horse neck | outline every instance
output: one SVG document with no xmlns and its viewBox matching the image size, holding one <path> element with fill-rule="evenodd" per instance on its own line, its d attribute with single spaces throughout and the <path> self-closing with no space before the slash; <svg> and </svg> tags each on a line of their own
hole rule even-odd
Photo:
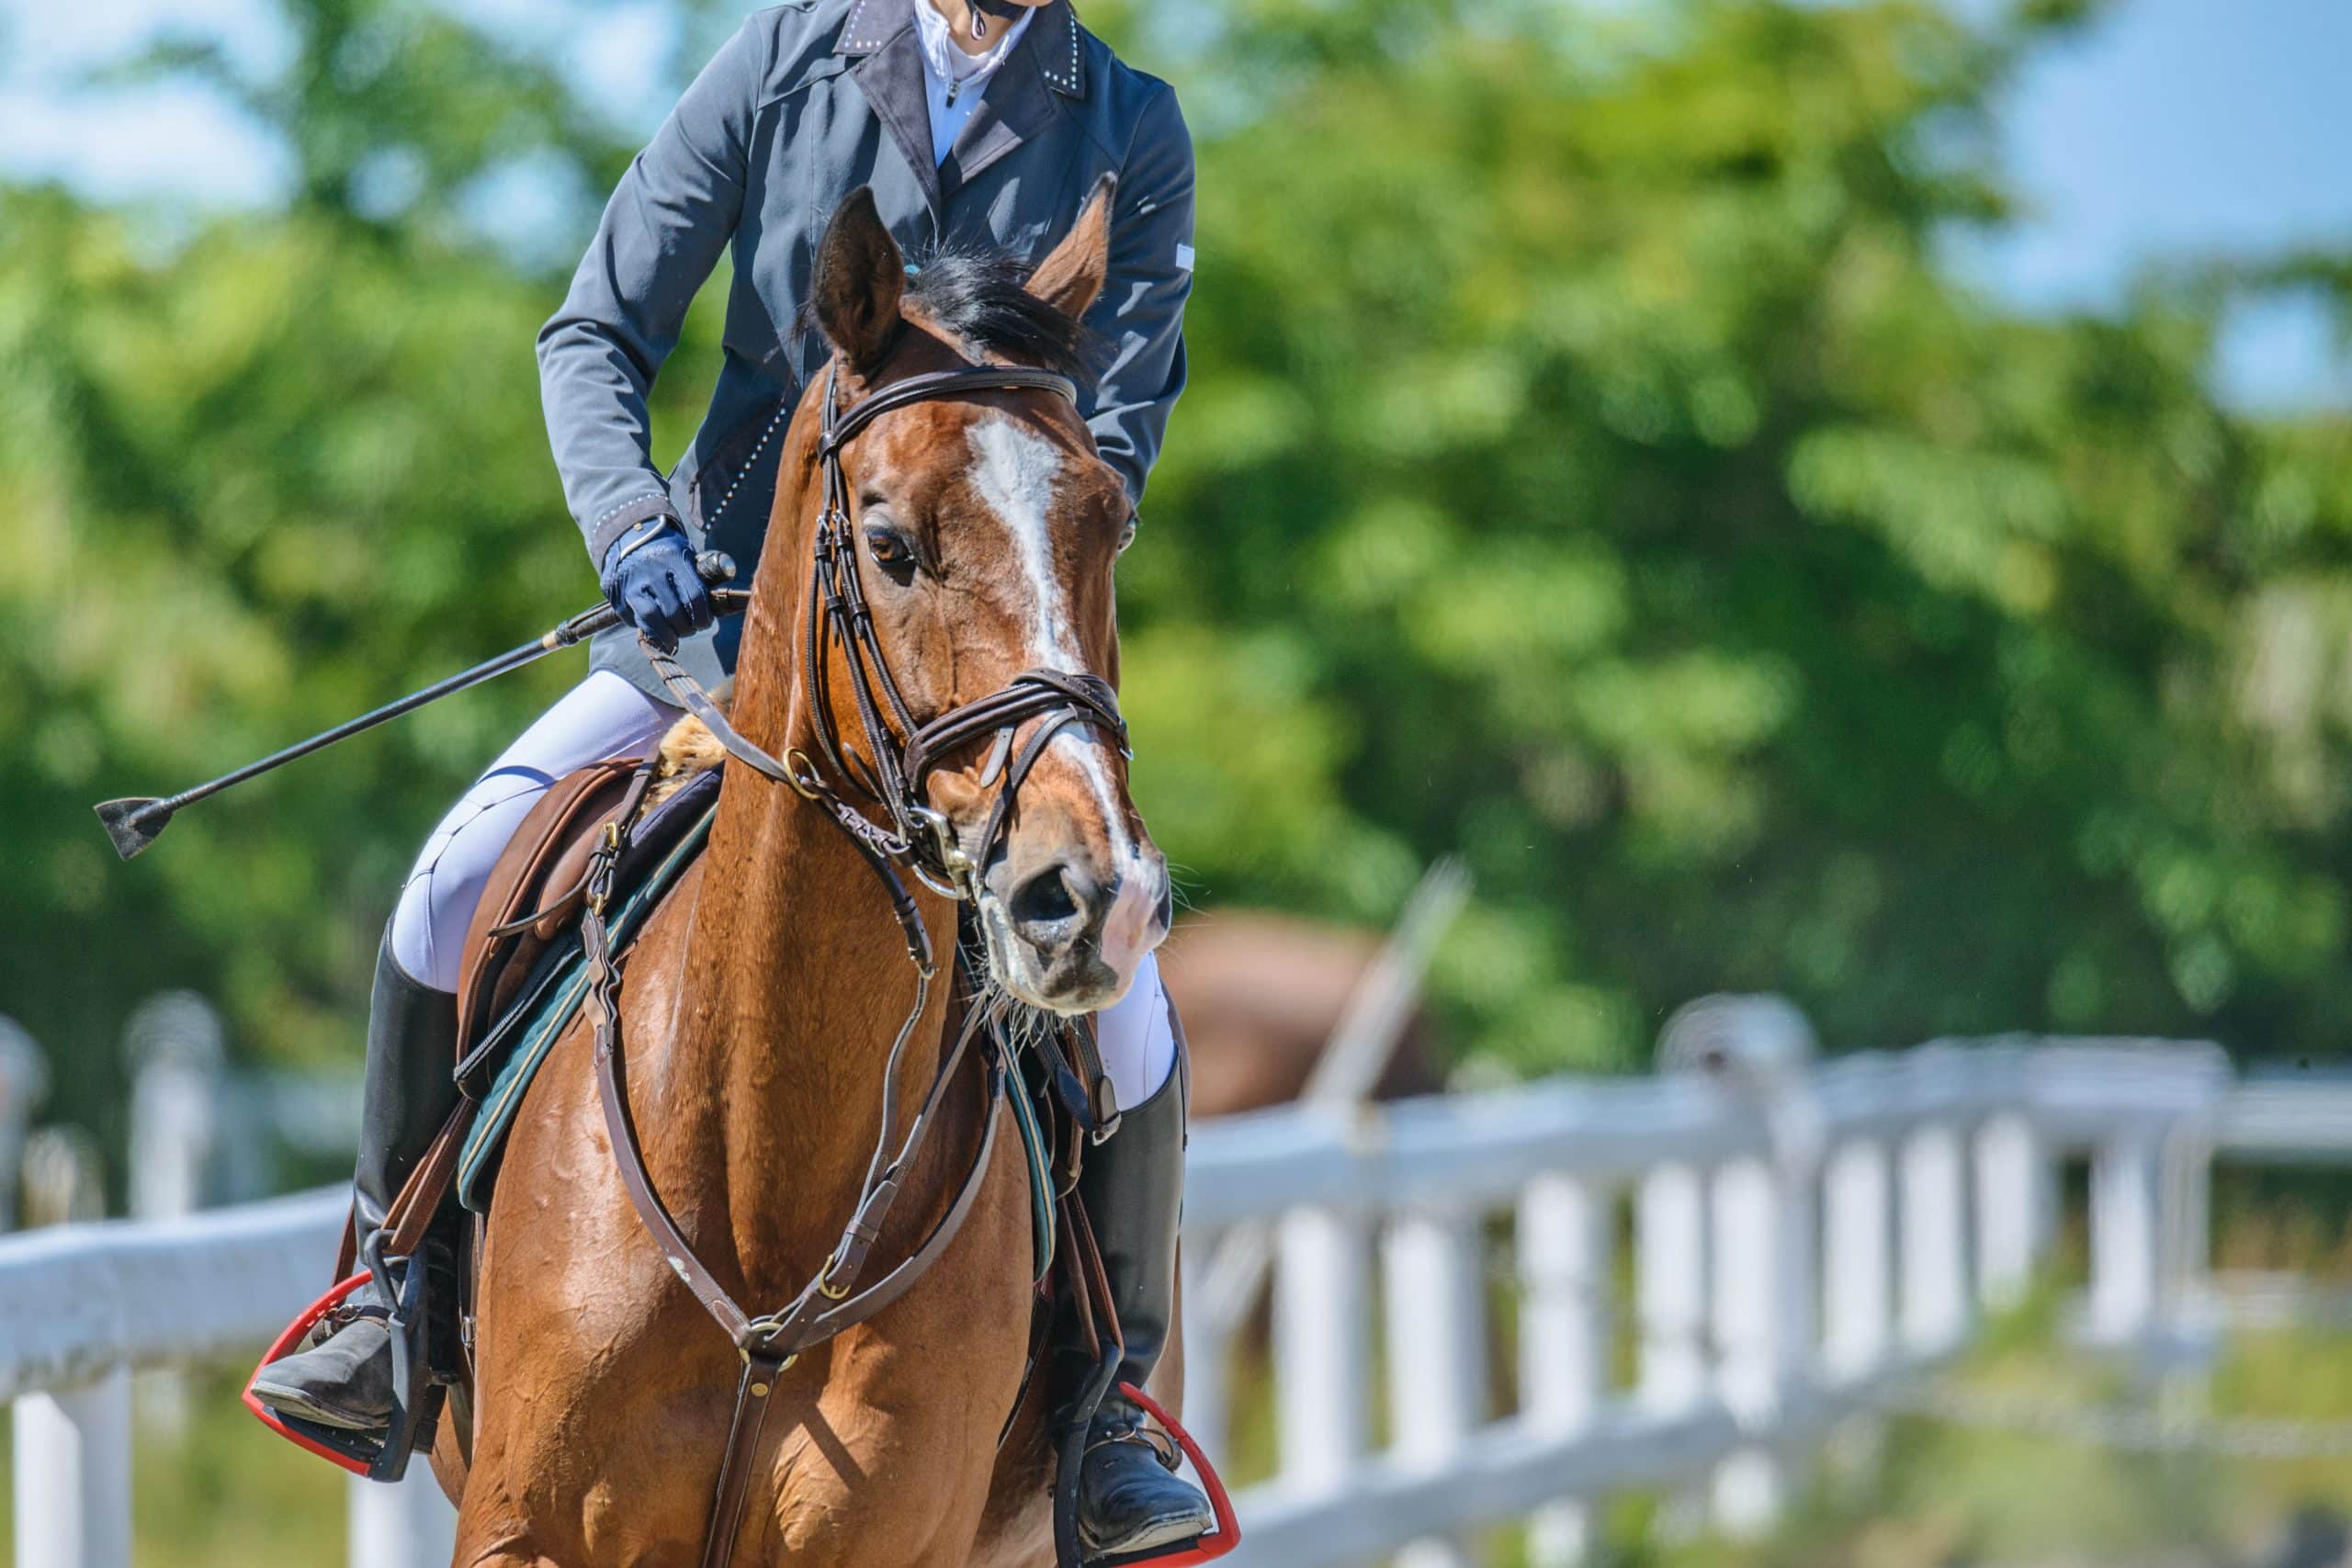
<svg viewBox="0 0 2352 1568">
<path fill-rule="evenodd" d="M 714 1130 L 725 1151 L 722 1182 L 743 1201 L 725 1201 L 747 1271 L 812 1269 L 846 1218 L 877 1134 L 889 1047 L 917 995 L 918 978 L 876 874 L 823 808 L 790 788 L 736 767 L 723 786 L 688 934 L 685 981 L 675 1011 L 673 1083 L 705 1108 L 704 1136 Z M 800 617 L 806 615 L 806 538 L 789 543 L 794 511 L 780 501 L 739 660 L 733 718 L 747 737 L 779 757 L 791 746 L 816 753 L 799 685 Z M 899 1135 L 937 1065 L 952 973 L 943 965 L 900 1070 Z M 921 911 L 940 953 L 953 951 L 953 907 L 922 894 Z"/>
</svg>

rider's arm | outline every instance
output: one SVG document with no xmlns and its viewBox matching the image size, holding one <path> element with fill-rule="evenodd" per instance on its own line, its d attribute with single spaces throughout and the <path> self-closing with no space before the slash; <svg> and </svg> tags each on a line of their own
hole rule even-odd
<svg viewBox="0 0 2352 1568">
<path fill-rule="evenodd" d="M 1117 187 L 1107 285 L 1088 322 L 1110 346 L 1109 365 L 1101 378 L 1090 423 L 1102 456 L 1120 470 L 1132 500 L 1140 502 L 1147 477 L 1159 454 L 1168 418 L 1187 379 L 1182 318 L 1192 283 L 1194 186 L 1192 142 L 1173 92 L 1163 85 L 1141 114 Z"/>
<path fill-rule="evenodd" d="M 544 411 L 565 495 L 594 561 L 602 564 L 614 543 L 650 520 L 676 517 L 651 455 L 648 390 L 677 341 L 689 306 L 735 231 L 743 200 L 750 143 L 767 42 L 754 23 L 739 31 L 695 80 L 649 146 L 635 159 L 615 191 L 560 310 L 545 325 L 538 341 Z"/>
</svg>

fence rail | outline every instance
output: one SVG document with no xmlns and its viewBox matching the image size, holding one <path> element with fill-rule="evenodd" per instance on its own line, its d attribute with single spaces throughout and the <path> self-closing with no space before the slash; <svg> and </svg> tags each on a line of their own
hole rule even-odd
<svg viewBox="0 0 2352 1568">
<path fill-rule="evenodd" d="M 1804 1021 L 1770 998 L 1713 998 L 1670 1023 L 1657 1077 L 1561 1081 L 1364 1111 L 1268 1112 L 1203 1125 L 1193 1140 L 1187 1199 L 1188 1256 L 1207 1260 L 1222 1232 L 1267 1225 L 1272 1239 L 1271 1337 L 1248 1297 L 1188 1316 L 1188 1416 L 1214 1452 L 1227 1452 L 1237 1378 L 1271 1381 L 1275 1432 L 1273 1475 L 1238 1495 L 1248 1538 L 1235 1564 L 1337 1568 L 1392 1558 L 1410 1568 L 1458 1568 L 1471 1530 L 1524 1519 L 1537 1568 L 1566 1568 L 1585 1559 L 1591 1500 L 1620 1488 L 1662 1490 L 1735 1533 L 1770 1525 L 1808 1447 L 1831 1422 L 1882 1406 L 1886 1387 L 1960 1348 L 1978 1314 L 2019 1293 L 2052 1244 L 2062 1162 L 2088 1161 L 2092 1277 L 2081 1325 L 2088 1341 L 2128 1349 L 2176 1349 L 2206 1330 L 2205 1186 L 2217 1142 L 2250 1126 L 2259 1153 L 2346 1143 L 2352 1127 L 2238 1104 L 2225 1057 L 2211 1045 L 2007 1039 L 1815 1062 Z M 345 1197 L 324 1191 L 167 1220 L 76 1225 L 0 1241 L 0 1394 L 15 1402 L 18 1568 L 122 1568 L 129 1562 L 130 1369 L 253 1350 L 319 1290 Z M 447 1510 L 423 1485 L 390 1491 L 356 1483 L 353 1561 L 366 1568 L 415 1568 L 447 1561 Z M 1493 1394 L 1503 1324 L 1516 1343 L 1507 1393 Z M 1613 1375 L 1621 1334 L 1636 1347 L 1630 1381 Z"/>
</svg>

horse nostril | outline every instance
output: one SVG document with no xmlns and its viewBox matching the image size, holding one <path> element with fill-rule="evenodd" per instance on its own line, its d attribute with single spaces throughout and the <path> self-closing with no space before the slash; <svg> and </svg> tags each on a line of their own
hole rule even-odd
<svg viewBox="0 0 2352 1568">
<path fill-rule="evenodd" d="M 1015 891 L 1008 910 L 1014 924 L 1023 927 L 1061 923 L 1078 917 L 1081 908 L 1069 886 L 1065 867 L 1052 866 L 1032 876 Z"/>
</svg>

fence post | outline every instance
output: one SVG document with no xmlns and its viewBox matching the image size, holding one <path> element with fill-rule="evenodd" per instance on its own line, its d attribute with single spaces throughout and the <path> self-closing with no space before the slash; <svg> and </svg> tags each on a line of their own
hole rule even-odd
<svg viewBox="0 0 2352 1568">
<path fill-rule="evenodd" d="M 1546 1438 L 1573 1438 L 1590 1427 L 1608 1389 L 1612 1204 L 1608 1190 L 1561 1176 L 1544 1176 L 1531 1182 L 1521 1194 L 1515 1229 L 1521 1301 L 1520 1325 L 1520 1383 L 1522 1420 Z M 1530 1568 L 1580 1568 L 1594 1545 L 1589 1507 L 1579 1501 L 1548 1505 L 1529 1519 L 1527 1550 Z"/>
<path fill-rule="evenodd" d="M 1485 1416 L 1487 1371 L 1482 1234 L 1478 1213 L 1439 1209 L 1400 1213 L 1391 1223 L 1383 1247 L 1395 1461 L 1404 1467 L 1439 1469 L 1453 1460 Z M 1409 1543 L 1396 1556 L 1400 1568 L 1467 1568 L 1471 1561 L 1464 1540 L 1435 1538 Z"/>
<path fill-rule="evenodd" d="M 1857 1139 L 1839 1145 L 1827 1158 L 1825 1176 L 1824 1359 L 1831 1377 L 1842 1382 L 1859 1381 L 1876 1371 L 1887 1353 L 1893 1317 L 1891 1173 L 1887 1147 L 1873 1140 Z"/>
<path fill-rule="evenodd" d="M 1214 1462 L 1221 1464 L 1228 1458 L 1228 1381 L 1234 1324 L 1227 1320 L 1220 1303 L 1206 1289 L 1204 1279 L 1217 1253 L 1217 1235 L 1187 1236 L 1180 1254 L 1182 1288 L 1180 1311 L 1183 1349 L 1183 1423 Z"/>
<path fill-rule="evenodd" d="M 1773 1173 L 1761 1160 L 1743 1159 L 1728 1164 L 1714 1175 L 1711 1220 L 1713 1233 L 1711 1317 L 1716 1351 L 1715 1383 L 1720 1397 L 1746 1432 L 1768 1432 L 1774 1421 L 1778 1399 L 1776 1277 L 1778 1265 Z M 1713 1513 L 1718 1528 L 1734 1539 L 1750 1539 L 1767 1529 L 1780 1510 L 1784 1488 L 1777 1461 L 1762 1448 L 1747 1445 L 1716 1466 L 1712 1487 Z"/>
<path fill-rule="evenodd" d="M 2046 1239 L 2040 1232 L 2048 1206 L 2042 1190 L 2048 1173 L 2032 1125 L 2023 1114 L 2005 1112 L 1989 1119 L 1973 1140 L 1979 1302 L 1993 1312 L 2015 1305 L 2024 1297 Z"/>
<path fill-rule="evenodd" d="M 456 1554 L 457 1514 L 441 1490 L 428 1462 L 421 1455 L 413 1461 L 401 1482 L 386 1485 L 355 1476 L 348 1482 L 347 1554 L 349 1568 L 446 1568 Z"/>
<path fill-rule="evenodd" d="M 1338 1491 L 1368 1445 L 1371 1350 L 1368 1314 L 1368 1247 L 1365 1225 L 1356 1215 L 1318 1209 L 1299 1209 L 1279 1222 L 1273 1337 L 1276 1371 L 1281 1480 L 1306 1491 Z"/>
<path fill-rule="evenodd" d="M 1649 1168 L 1636 1186 L 1634 1266 L 1637 1345 L 1636 1402 L 1656 1418 L 1670 1419 L 1690 1414 L 1705 1400 L 1708 1359 L 1706 1311 L 1709 1268 L 1704 1172 L 1690 1165 L 1666 1164 Z M 1685 1540 L 1696 1534 L 1703 1522 L 1703 1500 L 1688 1492 L 1678 1491 L 1665 1499 L 1655 1528 L 1664 1540 Z"/>
<path fill-rule="evenodd" d="M 1751 1537 L 1769 1529 L 1782 1510 L 1786 1464 L 1765 1442 L 1810 1374 L 1815 1332 L 1815 1201 L 1825 1127 L 1811 1077 L 1818 1043 L 1802 1012 L 1781 997 L 1702 998 L 1676 1011 L 1661 1034 L 1659 1055 L 1663 1071 L 1703 1076 L 1764 1127 L 1767 1154 L 1730 1161 L 1714 1177 L 1712 1319 L 1719 1359 L 1716 1382 L 1723 1401 L 1746 1431 L 1758 1438 L 1718 1465 L 1713 1483 L 1714 1517 L 1728 1534 Z"/>
<path fill-rule="evenodd" d="M 180 990 L 159 993 L 134 1010 L 125 1029 L 124 1054 L 132 1079 L 129 1151 L 129 1211 L 132 1218 L 157 1223 L 184 1218 L 203 1207 L 219 1138 L 225 1050 L 221 1023 L 209 1003 L 191 991 Z M 172 1438 L 185 1434 L 189 1417 L 186 1379 L 177 1370 L 142 1371 L 137 1379 L 139 1415 L 153 1428 Z"/>
<path fill-rule="evenodd" d="M 78 1389 L 25 1394 L 13 1403 L 14 1504 L 17 1568 L 130 1568 L 131 1558 L 131 1434 L 130 1374 L 119 1370 Z"/>
<path fill-rule="evenodd" d="M 2149 1126 L 2135 1123 L 2117 1132 L 2094 1150 L 2090 1176 L 2090 1237 L 2091 1269 L 2089 1325 L 2092 1337 L 2101 1344 L 2124 1345 L 2141 1338 L 2152 1326 L 2158 1299 L 2160 1252 L 2158 1137 Z"/>
<path fill-rule="evenodd" d="M 131 1077 L 129 1210 L 134 1219 L 172 1220 L 195 1212 L 204 1204 L 207 1177 L 218 1140 L 220 1099 L 225 1051 L 221 1025 L 210 1005 L 190 991 L 172 991 L 153 998 L 134 1011 L 125 1030 L 124 1055 Z"/>
<path fill-rule="evenodd" d="M 1966 1197 L 1960 1132 L 1948 1122 L 1928 1122 L 1915 1127 L 1900 1145 L 1900 1255 L 1902 1277 L 1900 1317 L 1904 1347 L 1912 1354 L 1930 1357 L 1950 1350 L 1962 1339 L 1968 1327 Z M 1917 1066 L 1933 1071 L 1940 1060 L 1924 1055 L 1934 1047 L 1922 1047 Z"/>
<path fill-rule="evenodd" d="M 1636 1189 L 1635 1289 L 1639 1339 L 1637 1393 L 1642 1404 L 1656 1414 L 1670 1416 L 1687 1412 L 1703 1399 L 1706 1374 L 1705 1318 L 1707 1266 L 1704 1189 L 1701 1172 L 1689 1165 L 1668 1164 L 1650 1168 Z"/>
<path fill-rule="evenodd" d="M 0 1014 L 0 1233 L 22 1224 L 19 1201 L 25 1144 L 29 1131 L 32 1110 L 47 1094 L 48 1076 L 44 1058 L 30 1033 L 12 1019 Z"/>
</svg>

